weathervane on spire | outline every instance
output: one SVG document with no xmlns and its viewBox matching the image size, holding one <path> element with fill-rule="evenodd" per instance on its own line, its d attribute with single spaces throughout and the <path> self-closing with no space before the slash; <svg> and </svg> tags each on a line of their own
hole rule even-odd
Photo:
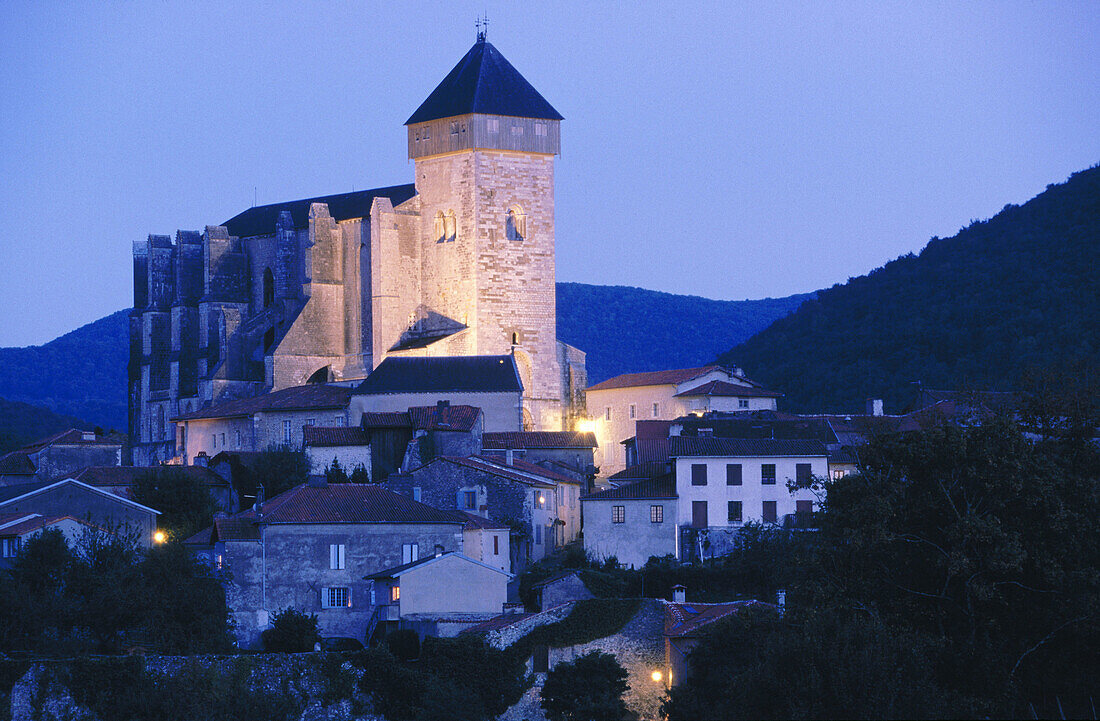
<svg viewBox="0 0 1100 721">
<path fill-rule="evenodd" d="M 475 23 L 475 27 L 477 31 L 477 42 L 485 42 L 489 23 L 489 19 L 487 14 L 483 17 L 479 17 Z"/>
</svg>

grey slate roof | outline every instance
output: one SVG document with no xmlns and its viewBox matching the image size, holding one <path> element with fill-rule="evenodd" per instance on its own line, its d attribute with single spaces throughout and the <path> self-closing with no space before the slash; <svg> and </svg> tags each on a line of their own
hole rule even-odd
<svg viewBox="0 0 1100 721">
<path fill-rule="evenodd" d="M 783 457 L 806 456 L 826 456 L 825 446 L 818 440 L 805 440 L 737 439 L 727 438 L 674 436 L 670 440 L 670 457 L 731 456 L 778 456 Z"/>
<path fill-rule="evenodd" d="M 396 207 L 416 195 L 414 183 L 353 192 L 309 198 L 249 208 L 224 223 L 230 235 L 240 237 L 273 235 L 279 214 L 285 210 L 291 212 L 294 227 L 299 229 L 308 227 L 310 207 L 312 203 L 324 203 L 328 205 L 331 216 L 338 221 L 369 216 L 374 199 L 378 197 L 388 197 Z"/>
<path fill-rule="evenodd" d="M 521 392 L 523 388 L 513 357 L 509 355 L 495 356 L 387 357 L 354 391 L 358 394 L 446 392 Z"/>
<path fill-rule="evenodd" d="M 564 119 L 503 56 L 493 45 L 480 39 L 439 84 L 406 122 L 406 125 L 473 113 L 555 120 Z"/>
</svg>

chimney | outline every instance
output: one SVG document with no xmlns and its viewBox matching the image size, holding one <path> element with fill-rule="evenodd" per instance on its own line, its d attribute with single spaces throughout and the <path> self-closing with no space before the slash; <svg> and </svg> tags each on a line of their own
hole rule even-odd
<svg viewBox="0 0 1100 721">
<path fill-rule="evenodd" d="M 675 603 L 686 603 L 686 587 L 682 585 L 678 584 L 672 587 L 673 601 Z"/>
<path fill-rule="evenodd" d="M 883 399 L 871 398 L 866 400 L 866 415 L 875 416 L 883 416 L 884 413 Z"/>
<path fill-rule="evenodd" d="M 785 610 L 786 590 L 781 589 L 776 592 L 776 604 L 778 608 L 778 611 L 781 616 L 784 614 Z"/>
<path fill-rule="evenodd" d="M 437 409 L 441 411 L 446 408 L 450 406 L 450 400 L 438 400 L 437 403 Z"/>
<path fill-rule="evenodd" d="M 505 451 L 505 460 L 508 465 L 513 465 L 514 459 L 514 453 L 512 448 L 507 447 Z"/>
<path fill-rule="evenodd" d="M 209 457 L 205 451 L 200 451 L 195 457 L 193 461 L 193 465 L 198 466 L 205 467 L 209 467 Z"/>
<path fill-rule="evenodd" d="M 265 500 L 265 494 L 264 487 L 261 482 L 257 487 L 255 501 L 253 508 L 253 510 L 259 513 Z"/>
</svg>

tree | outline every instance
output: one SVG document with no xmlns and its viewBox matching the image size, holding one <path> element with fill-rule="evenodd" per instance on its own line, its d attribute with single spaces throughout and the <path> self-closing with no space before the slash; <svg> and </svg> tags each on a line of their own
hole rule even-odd
<svg viewBox="0 0 1100 721">
<path fill-rule="evenodd" d="M 318 629 L 318 619 L 316 615 L 304 613 L 290 607 L 272 616 L 272 627 L 264 631 L 261 635 L 265 650 L 269 652 L 295 653 L 312 651 L 316 643 L 320 641 Z"/>
<path fill-rule="evenodd" d="M 169 540 L 183 540 L 211 524 L 212 517 L 218 510 L 217 502 L 207 486 L 201 480 L 178 467 L 162 466 L 138 475 L 134 487 L 134 500 L 161 512 L 157 526 L 164 532 Z"/>
<path fill-rule="evenodd" d="M 304 452 L 282 444 L 282 446 L 271 446 L 266 450 L 256 455 L 249 465 L 249 472 L 251 483 L 249 488 L 239 488 L 238 492 L 254 495 L 259 484 L 264 486 L 266 498 L 271 498 L 289 489 L 307 482 L 310 470 L 309 460 Z"/>
<path fill-rule="evenodd" d="M 623 721 L 636 718 L 635 714 L 627 709 L 622 696 L 629 687 L 626 681 L 627 673 L 613 656 L 599 651 L 593 651 L 578 658 L 574 661 L 558 663 L 548 674 L 541 693 L 541 705 L 550 721 Z"/>
<path fill-rule="evenodd" d="M 138 567 L 140 556 L 136 534 L 126 532 L 121 528 L 85 528 L 75 545 L 75 561 L 71 565 L 66 591 L 74 607 L 76 626 L 84 629 L 95 642 L 98 651 L 112 652 L 120 650 L 142 618 L 145 598 L 141 592 L 141 579 Z"/>
<path fill-rule="evenodd" d="M 68 584 L 72 566 L 75 560 L 62 532 L 57 527 L 45 530 L 26 541 L 9 569 L 0 572 L 0 650 L 49 652 L 62 649 L 70 638 L 76 612 L 69 593 Z"/>
<path fill-rule="evenodd" d="M 163 653 L 184 654 L 224 651 L 230 649 L 229 616 L 224 586 L 209 565 L 198 559 L 180 543 L 168 543 L 148 549 L 139 567 L 146 604 L 141 626 L 143 638 Z"/>
<path fill-rule="evenodd" d="M 338 458 L 334 458 L 332 464 L 325 468 L 324 474 L 328 483 L 347 483 L 349 479 L 348 475 L 340 463 Z"/>
</svg>

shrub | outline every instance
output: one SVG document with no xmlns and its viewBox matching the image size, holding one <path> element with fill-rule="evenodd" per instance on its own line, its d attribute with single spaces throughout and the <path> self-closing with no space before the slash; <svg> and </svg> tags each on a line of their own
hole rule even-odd
<svg viewBox="0 0 1100 721">
<path fill-rule="evenodd" d="M 312 651 L 320 638 L 318 631 L 318 620 L 316 615 L 303 613 L 291 608 L 275 614 L 272 620 L 272 626 L 261 634 L 264 649 L 269 652 L 295 653 Z"/>
<path fill-rule="evenodd" d="M 409 661 L 418 658 L 420 654 L 420 639 L 418 633 L 411 629 L 400 629 L 387 634 L 385 641 L 387 647 L 394 657 L 402 661 Z"/>
<path fill-rule="evenodd" d="M 622 695 L 629 687 L 626 682 L 627 673 L 612 655 L 594 650 L 570 662 L 560 662 L 548 675 L 541 693 L 541 705 L 550 721 L 624 721 L 637 717 L 625 707 Z"/>
</svg>

